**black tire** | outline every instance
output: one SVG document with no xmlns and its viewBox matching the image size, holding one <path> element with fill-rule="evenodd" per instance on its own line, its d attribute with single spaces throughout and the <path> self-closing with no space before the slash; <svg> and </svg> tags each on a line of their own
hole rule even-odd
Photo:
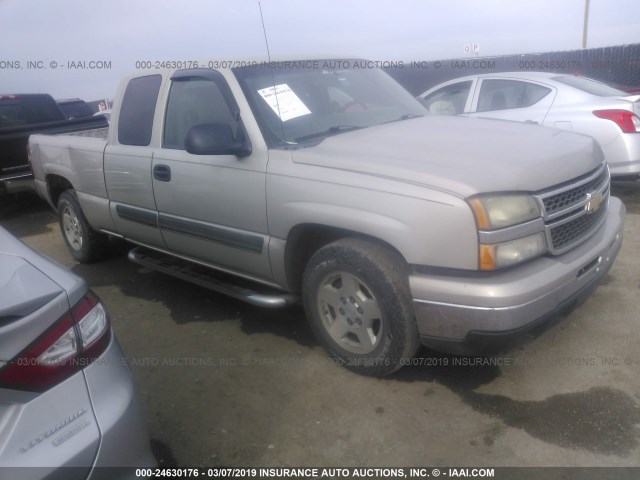
<svg viewBox="0 0 640 480">
<path fill-rule="evenodd" d="M 67 190 L 60 195 L 58 202 L 58 217 L 62 235 L 70 252 L 75 259 L 82 263 L 90 263 L 95 261 L 102 257 L 107 248 L 107 236 L 93 230 L 88 223 L 83 213 L 78 201 L 76 192 L 73 190 Z"/>
<path fill-rule="evenodd" d="M 308 320 L 318 340 L 337 363 L 359 374 L 378 376 L 391 374 L 403 365 L 403 360 L 413 358 L 419 346 L 418 334 L 408 281 L 408 269 L 404 259 L 386 247 L 364 239 L 346 238 L 337 241 L 323 247 L 312 256 L 308 263 L 303 276 L 303 301 Z"/>
</svg>

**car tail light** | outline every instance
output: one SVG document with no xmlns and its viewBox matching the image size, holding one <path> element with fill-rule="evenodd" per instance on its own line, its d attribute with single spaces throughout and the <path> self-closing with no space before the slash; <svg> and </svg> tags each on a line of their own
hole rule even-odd
<svg viewBox="0 0 640 480">
<path fill-rule="evenodd" d="M 611 109 L 609 110 L 599 110 L 593 111 L 593 114 L 598 117 L 612 121 L 618 125 L 624 133 L 640 133 L 640 118 L 630 111 L 619 109 Z"/>
<path fill-rule="evenodd" d="M 96 295 L 89 291 L 73 308 L 30 345 L 0 370 L 0 388 L 10 388 L 35 391 L 43 391 L 65 379 L 92 363 L 96 358 L 106 350 L 111 338 L 110 322 L 107 313 Z"/>
</svg>

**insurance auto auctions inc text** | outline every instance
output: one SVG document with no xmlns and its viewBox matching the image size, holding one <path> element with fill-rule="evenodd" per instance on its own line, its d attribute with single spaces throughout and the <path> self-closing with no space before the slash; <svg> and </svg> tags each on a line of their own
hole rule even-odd
<svg viewBox="0 0 640 480">
<path fill-rule="evenodd" d="M 388 478 L 436 478 L 441 476 L 454 478 L 461 477 L 481 477 L 490 478 L 496 476 L 493 468 L 449 468 L 440 470 L 436 468 L 321 468 L 257 468 L 258 478 L 270 478 L 274 479 L 289 478 L 367 478 L 371 479 Z"/>
</svg>

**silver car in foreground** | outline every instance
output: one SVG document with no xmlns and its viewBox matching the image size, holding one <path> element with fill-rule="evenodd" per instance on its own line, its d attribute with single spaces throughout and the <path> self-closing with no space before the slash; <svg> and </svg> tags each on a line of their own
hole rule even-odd
<svg viewBox="0 0 640 480">
<path fill-rule="evenodd" d="M 98 298 L 87 287 L 84 281 L 63 267 L 36 253 L 0 227 L 0 479 L 73 478 L 135 478 L 135 470 L 131 468 L 103 468 L 98 467 L 147 467 L 156 464 L 150 448 L 145 422 L 139 406 L 131 374 L 112 330 L 107 312 Z"/>
<path fill-rule="evenodd" d="M 640 95 L 632 95 L 592 79 L 574 75 L 539 72 L 507 72 L 462 77 L 437 85 L 420 95 L 430 112 L 439 115 L 461 115 L 510 120 L 532 123 L 583 133 L 596 139 L 602 148 L 609 166 L 612 179 L 639 179 L 640 172 Z"/>
</svg>

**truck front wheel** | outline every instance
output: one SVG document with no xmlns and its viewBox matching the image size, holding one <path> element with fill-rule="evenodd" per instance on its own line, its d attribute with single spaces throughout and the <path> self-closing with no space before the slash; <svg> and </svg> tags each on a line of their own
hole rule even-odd
<svg viewBox="0 0 640 480">
<path fill-rule="evenodd" d="M 59 222 L 63 237 L 72 256 L 81 263 L 89 263 L 96 260 L 101 257 L 105 249 L 107 240 L 106 236 L 93 230 L 88 223 L 83 213 L 74 190 L 67 190 L 60 195 L 58 202 L 58 212 Z"/>
<path fill-rule="evenodd" d="M 377 376 L 389 375 L 403 365 L 403 360 L 414 357 L 419 345 L 417 328 L 413 312 L 406 265 L 401 257 L 389 249 L 368 240 L 349 238 L 339 240 L 323 247 L 312 256 L 308 263 L 303 276 L 303 298 L 305 310 L 311 326 L 318 340 L 333 358 L 335 362 L 361 374 Z"/>
</svg>

